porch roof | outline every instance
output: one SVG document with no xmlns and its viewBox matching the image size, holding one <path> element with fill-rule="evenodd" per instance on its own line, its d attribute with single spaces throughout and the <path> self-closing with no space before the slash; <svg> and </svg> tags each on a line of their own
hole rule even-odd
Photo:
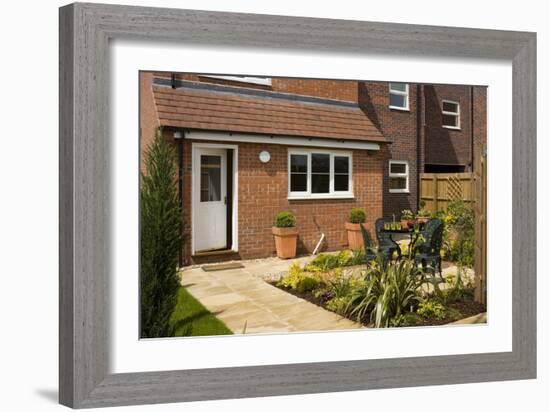
<svg viewBox="0 0 550 412">
<path fill-rule="evenodd" d="M 153 83 L 153 92 L 160 125 L 192 129 L 305 137 L 389 143 L 367 116 L 355 103 L 266 91 L 255 93 L 248 93 L 237 87 L 221 87 L 209 88 L 203 84 L 194 82 L 184 82 L 176 89 Z"/>
</svg>

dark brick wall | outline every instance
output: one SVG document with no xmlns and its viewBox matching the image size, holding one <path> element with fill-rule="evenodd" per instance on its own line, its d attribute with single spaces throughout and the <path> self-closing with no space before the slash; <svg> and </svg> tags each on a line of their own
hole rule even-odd
<svg viewBox="0 0 550 412">
<path fill-rule="evenodd" d="M 403 209 L 411 209 L 416 212 L 417 198 L 417 161 L 418 157 L 417 146 L 418 133 L 417 122 L 417 86 L 409 83 L 409 111 L 389 109 L 389 86 L 387 82 L 359 82 L 358 87 L 358 93 L 359 105 L 379 130 L 392 142 L 384 152 L 384 176 L 383 189 L 384 193 L 383 206 L 383 216 L 390 219 L 394 214 L 398 220 Z M 389 159 L 408 161 L 409 167 L 409 193 L 389 193 Z"/>
<path fill-rule="evenodd" d="M 435 164 L 464 166 L 466 171 L 470 171 L 472 160 L 472 117 L 471 94 L 472 88 L 468 86 L 444 85 L 423 85 L 425 104 L 425 141 L 424 150 L 425 164 Z M 460 129 L 456 130 L 443 127 L 441 109 L 443 100 L 457 101 L 460 105 Z"/>
</svg>

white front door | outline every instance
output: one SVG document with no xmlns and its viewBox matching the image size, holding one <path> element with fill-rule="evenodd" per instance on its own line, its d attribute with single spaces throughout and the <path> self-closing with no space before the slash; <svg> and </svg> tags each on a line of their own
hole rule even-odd
<svg viewBox="0 0 550 412">
<path fill-rule="evenodd" d="M 193 161 L 194 167 L 193 174 L 195 191 L 193 208 L 194 230 L 194 243 L 196 252 L 225 248 L 227 243 L 227 150 L 214 148 L 197 148 Z"/>
</svg>

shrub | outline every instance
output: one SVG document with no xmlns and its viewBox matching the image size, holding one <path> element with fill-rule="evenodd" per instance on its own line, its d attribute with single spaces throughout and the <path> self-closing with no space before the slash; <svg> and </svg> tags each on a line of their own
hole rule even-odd
<svg viewBox="0 0 550 412">
<path fill-rule="evenodd" d="M 290 212 L 282 211 L 284 212 L 280 212 L 275 216 L 273 225 L 276 227 L 281 228 L 295 227 L 295 219 L 294 215 Z"/>
<path fill-rule="evenodd" d="M 280 286 L 289 288 L 296 289 L 300 281 L 306 277 L 307 275 L 300 267 L 298 263 L 293 263 L 290 267 L 288 272 L 278 281 L 277 285 Z"/>
<path fill-rule="evenodd" d="M 326 307 L 327 309 L 334 312 L 339 314 L 344 315 L 350 299 L 349 296 L 343 296 L 341 297 L 334 297 L 328 301 L 327 300 Z"/>
<path fill-rule="evenodd" d="M 351 266 L 360 265 L 365 263 L 365 253 L 364 249 L 356 249 L 351 252 L 351 256 L 349 260 L 348 259 L 348 264 Z"/>
<path fill-rule="evenodd" d="M 418 314 L 411 312 L 402 314 L 395 317 L 390 320 L 390 327 L 406 327 L 415 326 L 419 324 L 421 320 Z"/>
<path fill-rule="evenodd" d="M 140 299 L 141 337 L 147 338 L 171 336 L 174 332 L 169 321 L 176 306 L 180 284 L 177 266 L 183 240 L 181 235 L 182 215 L 178 195 L 175 158 L 173 149 L 164 139 L 159 129 L 145 156 L 145 173 L 141 173 L 140 200 L 140 224 L 141 228 L 140 245 L 140 284 L 141 288 Z"/>
<path fill-rule="evenodd" d="M 423 218 L 430 217 L 431 215 L 431 214 L 427 209 L 423 208 L 422 208 L 417 212 L 416 217 L 419 218 Z"/>
<path fill-rule="evenodd" d="M 316 278 L 311 276 L 306 276 L 301 279 L 297 282 L 296 290 L 300 292 L 301 293 L 310 292 L 318 288 L 320 284 L 320 280 Z"/>
<path fill-rule="evenodd" d="M 413 261 L 407 259 L 403 259 L 397 262 L 386 263 L 380 256 L 365 270 L 363 282 L 352 291 L 347 311 L 351 315 L 355 315 L 360 322 L 370 312 L 370 319 L 377 328 L 390 326 L 391 320 L 409 310 L 420 300 L 419 293 L 420 287 L 424 281 L 423 273 Z"/>
<path fill-rule="evenodd" d="M 450 231 L 453 233 L 454 240 L 450 242 L 449 257 L 460 265 L 473 268 L 474 260 L 475 233 L 474 228 L 475 221 L 473 209 L 462 200 L 457 200 L 449 203 L 446 213 L 447 215 L 445 219 Z"/>
<path fill-rule="evenodd" d="M 312 272 L 326 272 L 340 266 L 339 255 L 335 255 L 326 253 L 322 253 L 318 255 L 304 267 L 304 270 Z"/>
<path fill-rule="evenodd" d="M 401 220 L 409 220 L 413 219 L 413 213 L 410 209 L 406 209 L 401 212 Z"/>
<path fill-rule="evenodd" d="M 444 305 L 436 300 L 433 299 L 429 300 L 421 301 L 417 310 L 417 314 L 425 318 L 435 318 L 439 320 L 444 320 L 447 316 L 447 311 Z"/>
<path fill-rule="evenodd" d="M 352 208 L 350 211 L 349 218 L 349 222 L 355 224 L 364 223 L 366 220 L 366 215 L 364 210 L 360 208 Z"/>
</svg>

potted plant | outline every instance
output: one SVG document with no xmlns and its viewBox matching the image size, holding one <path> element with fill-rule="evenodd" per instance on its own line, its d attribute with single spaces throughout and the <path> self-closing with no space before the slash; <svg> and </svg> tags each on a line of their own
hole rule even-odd
<svg viewBox="0 0 550 412">
<path fill-rule="evenodd" d="M 406 209 L 401 212 L 401 226 L 402 230 L 408 230 L 409 226 L 413 226 L 415 222 L 414 223 L 413 217 L 413 213 L 410 209 Z"/>
<path fill-rule="evenodd" d="M 365 223 L 366 217 L 365 211 L 360 208 L 354 208 L 350 210 L 348 222 L 345 223 L 345 227 L 347 232 L 348 244 L 349 248 L 353 250 L 363 249 L 363 239 L 361 231 L 360 224 Z"/>
<path fill-rule="evenodd" d="M 295 218 L 293 214 L 289 212 L 279 212 L 274 219 L 274 223 L 272 228 L 272 232 L 274 236 L 277 254 L 278 257 L 284 259 L 294 258 L 296 255 L 296 249 L 298 232 L 295 226 Z"/>
<path fill-rule="evenodd" d="M 425 224 L 430 218 L 430 212 L 426 209 L 423 208 L 419 210 L 416 216 L 417 222 L 421 224 Z"/>
</svg>

